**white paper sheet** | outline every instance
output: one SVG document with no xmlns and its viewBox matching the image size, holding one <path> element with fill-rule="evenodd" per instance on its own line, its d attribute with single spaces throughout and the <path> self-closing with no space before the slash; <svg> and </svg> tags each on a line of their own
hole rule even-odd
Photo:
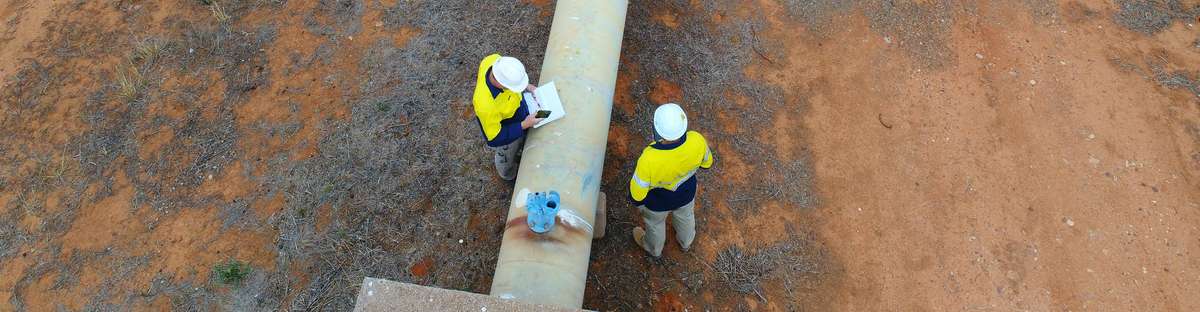
<svg viewBox="0 0 1200 312">
<path fill-rule="evenodd" d="M 537 88 L 533 95 L 536 100 L 531 101 L 527 99 L 529 114 L 535 114 L 539 110 L 547 110 L 551 111 L 550 115 L 534 126 L 534 128 L 538 128 L 551 122 L 565 117 L 566 113 L 563 107 L 556 88 L 554 82 L 549 82 Z M 525 92 L 527 97 L 530 92 Z"/>
</svg>

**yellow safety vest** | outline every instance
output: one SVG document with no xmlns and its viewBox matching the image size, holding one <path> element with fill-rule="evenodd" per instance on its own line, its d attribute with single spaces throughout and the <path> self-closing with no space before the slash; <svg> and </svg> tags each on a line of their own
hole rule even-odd
<svg viewBox="0 0 1200 312">
<path fill-rule="evenodd" d="M 661 188 L 673 191 L 681 184 L 694 176 L 698 168 L 709 168 L 713 163 L 713 157 L 704 137 L 695 131 L 688 131 L 684 143 L 677 147 L 667 150 L 661 150 L 653 147 L 653 145 L 645 147 L 638 160 L 634 174 L 630 182 L 630 190 L 632 198 L 639 201 L 645 199 L 650 190 L 656 188 Z"/>
<path fill-rule="evenodd" d="M 486 73 L 501 56 L 497 54 L 492 54 L 483 59 L 478 70 L 476 87 L 473 98 L 473 108 L 488 141 L 492 140 L 501 132 L 501 121 L 512 117 L 520 106 L 522 94 L 504 88 L 500 95 L 493 98 L 487 84 Z"/>
</svg>

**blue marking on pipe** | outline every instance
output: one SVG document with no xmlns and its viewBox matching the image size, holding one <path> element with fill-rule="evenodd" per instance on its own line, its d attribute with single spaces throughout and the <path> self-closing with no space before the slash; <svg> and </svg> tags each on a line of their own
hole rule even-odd
<svg viewBox="0 0 1200 312">
<path fill-rule="evenodd" d="M 583 193 L 587 191 L 591 186 L 592 184 L 596 183 L 595 179 L 595 175 L 590 173 L 586 175 L 582 181 L 581 186 L 580 192 Z"/>
</svg>

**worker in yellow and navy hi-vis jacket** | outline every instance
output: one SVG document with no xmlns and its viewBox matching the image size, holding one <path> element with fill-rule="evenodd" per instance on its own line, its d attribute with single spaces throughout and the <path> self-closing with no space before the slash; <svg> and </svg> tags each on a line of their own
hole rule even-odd
<svg viewBox="0 0 1200 312">
<path fill-rule="evenodd" d="M 697 187 L 696 171 L 701 168 L 711 168 L 714 158 L 704 137 L 694 131 L 687 131 L 687 116 L 679 105 L 670 103 L 659 106 L 654 113 L 655 142 L 644 149 L 637 162 L 634 174 L 630 182 L 630 194 L 641 213 L 646 228 L 636 227 L 633 234 L 636 243 L 655 258 L 661 255 L 665 239 L 665 220 L 670 214 L 677 239 L 684 251 L 688 250 L 695 236 L 694 204 Z"/>
<path fill-rule="evenodd" d="M 515 179 L 525 133 L 531 127 L 541 121 L 528 111 L 528 107 L 522 95 L 523 91 L 533 91 L 537 88 L 529 83 L 529 78 L 522 63 L 515 58 L 492 54 L 483 59 L 478 70 L 476 86 L 473 97 L 473 108 L 487 145 L 495 151 L 494 163 L 501 178 L 511 181 Z"/>
</svg>

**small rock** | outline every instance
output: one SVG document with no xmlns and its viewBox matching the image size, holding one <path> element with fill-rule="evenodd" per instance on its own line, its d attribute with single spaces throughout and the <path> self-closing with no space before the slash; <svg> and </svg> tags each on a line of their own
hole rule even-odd
<svg viewBox="0 0 1200 312">
<path fill-rule="evenodd" d="M 1068 225 L 1069 226 L 1073 227 L 1075 223 L 1074 222 L 1072 219 L 1064 217 L 1064 223 Z"/>
<path fill-rule="evenodd" d="M 890 44 L 892 43 L 892 38 L 891 40 L 890 36 L 886 36 L 882 39 L 884 39 L 885 43 Z"/>
<path fill-rule="evenodd" d="M 463 239 L 459 239 L 458 242 L 459 244 L 463 244 L 464 242 L 464 240 Z"/>
<path fill-rule="evenodd" d="M 1037 83 L 1037 81 L 1035 80 L 1030 80 L 1029 83 L 1031 85 L 1036 85 Z"/>
<path fill-rule="evenodd" d="M 977 59 L 982 59 L 985 57 L 982 54 L 978 53 L 975 54 L 975 55 Z"/>
</svg>

